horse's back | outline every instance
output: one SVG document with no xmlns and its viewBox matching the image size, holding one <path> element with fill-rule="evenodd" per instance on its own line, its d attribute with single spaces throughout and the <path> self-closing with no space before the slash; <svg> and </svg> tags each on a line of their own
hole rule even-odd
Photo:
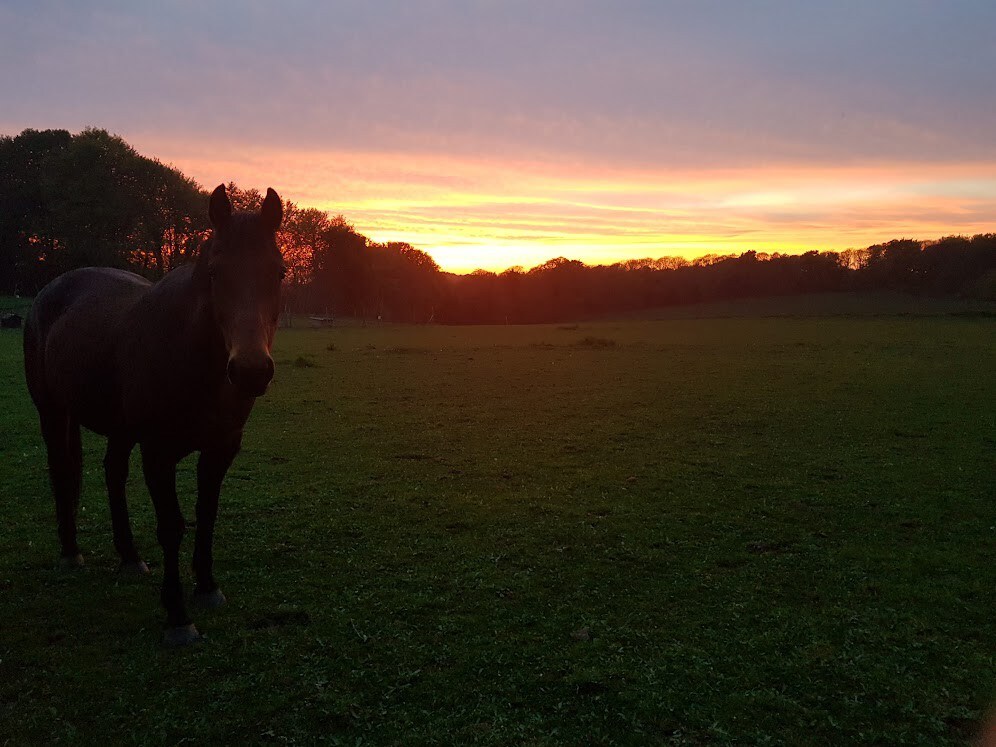
<svg viewBox="0 0 996 747">
<path fill-rule="evenodd" d="M 114 418 L 115 346 L 123 323 L 130 311 L 151 286 L 149 281 L 132 273 L 111 268 L 83 268 L 62 275 L 43 288 L 34 301 L 25 324 L 24 344 L 26 376 L 29 390 L 37 407 L 66 410 L 84 425 L 99 432 L 106 432 Z"/>
</svg>

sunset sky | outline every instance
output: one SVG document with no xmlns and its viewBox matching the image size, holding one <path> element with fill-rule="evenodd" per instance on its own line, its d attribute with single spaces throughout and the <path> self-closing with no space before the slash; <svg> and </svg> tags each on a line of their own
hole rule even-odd
<svg viewBox="0 0 996 747">
<path fill-rule="evenodd" d="M 273 187 L 293 202 L 342 214 L 372 240 L 405 240 L 430 252 L 446 270 L 526 268 L 561 254 L 595 264 L 640 257 L 757 251 L 841 250 L 899 237 L 923 238 L 996 231 L 996 4 L 990 0 L 809 2 L 515 0 L 351 2 L 0 2 L 0 132 L 13 135 L 25 128 L 107 128 L 146 154 L 171 163 L 206 187 L 233 180 L 245 187 Z"/>
</svg>

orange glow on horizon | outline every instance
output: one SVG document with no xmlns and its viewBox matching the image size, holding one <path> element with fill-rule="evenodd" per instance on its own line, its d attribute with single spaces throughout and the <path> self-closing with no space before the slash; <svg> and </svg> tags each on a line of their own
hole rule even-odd
<svg viewBox="0 0 996 747">
<path fill-rule="evenodd" d="M 996 167 L 989 163 L 797 165 L 720 169 L 619 168 L 599 165 L 397 153 L 311 152 L 184 143 L 135 137 L 140 152 L 154 153 L 206 186 L 232 180 L 245 187 L 273 187 L 300 207 L 315 207 L 344 217 L 373 241 L 404 241 L 431 254 L 445 271 L 468 272 L 479 268 L 498 272 L 517 265 L 529 268 L 559 255 L 598 265 L 644 257 L 680 256 L 688 258 L 750 250 L 788 253 L 859 248 L 896 238 L 931 239 L 946 235 L 984 233 L 996 230 Z"/>
</svg>

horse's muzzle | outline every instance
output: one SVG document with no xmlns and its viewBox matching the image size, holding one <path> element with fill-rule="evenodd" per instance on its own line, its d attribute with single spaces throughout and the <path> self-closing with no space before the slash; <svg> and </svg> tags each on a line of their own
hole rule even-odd
<svg viewBox="0 0 996 747">
<path fill-rule="evenodd" d="M 250 396 L 257 397 L 264 394 L 274 374 L 274 363 L 271 356 L 267 355 L 256 360 L 245 361 L 234 358 L 229 360 L 227 371 L 229 381 L 241 392 Z"/>
</svg>

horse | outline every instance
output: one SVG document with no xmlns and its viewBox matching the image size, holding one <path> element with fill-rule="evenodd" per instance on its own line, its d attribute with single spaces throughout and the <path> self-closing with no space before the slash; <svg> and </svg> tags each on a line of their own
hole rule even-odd
<svg viewBox="0 0 996 747">
<path fill-rule="evenodd" d="M 281 285 L 286 269 L 275 238 L 284 213 L 277 193 L 269 188 L 258 212 L 234 212 L 223 184 L 210 195 L 208 209 L 211 231 L 193 262 L 177 267 L 154 284 L 139 275 L 113 268 L 81 268 L 58 276 L 37 295 L 26 318 L 23 342 L 26 382 L 39 416 L 55 503 L 62 568 L 83 567 L 84 559 L 77 542 L 76 521 L 82 481 L 81 426 L 107 438 L 104 468 L 115 548 L 121 559 L 120 573 L 143 575 L 150 573 L 134 544 L 125 493 L 131 451 L 139 445 L 144 476 L 155 510 L 157 538 L 163 553 L 162 603 L 166 612 L 165 645 L 187 645 L 201 638 L 186 610 L 179 568 L 179 549 L 186 527 L 176 491 L 176 466 L 181 459 L 198 451 L 193 604 L 203 608 L 217 608 L 226 601 L 213 576 L 213 536 L 222 481 L 241 446 L 244 427 L 257 398 L 265 393 L 275 373 L 271 350 L 278 321 Z"/>
</svg>

